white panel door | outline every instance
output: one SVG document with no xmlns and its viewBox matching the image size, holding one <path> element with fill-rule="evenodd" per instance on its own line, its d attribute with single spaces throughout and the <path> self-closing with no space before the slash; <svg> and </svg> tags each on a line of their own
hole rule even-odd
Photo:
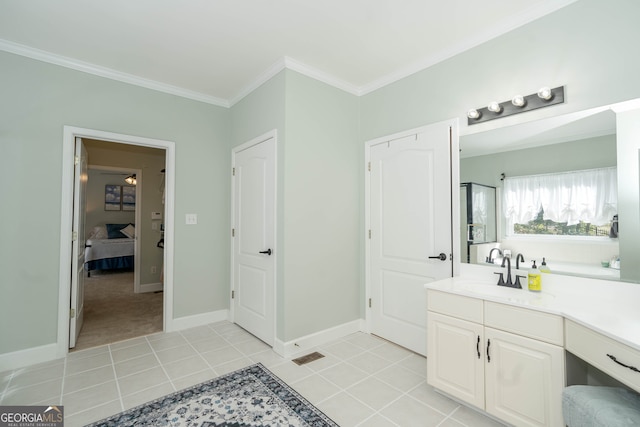
<svg viewBox="0 0 640 427">
<path fill-rule="evenodd" d="M 233 219 L 234 223 L 233 252 L 233 278 L 232 301 L 234 322 L 270 345 L 273 345 L 275 334 L 275 162 L 275 136 L 267 139 L 234 153 L 234 207 Z"/>
<path fill-rule="evenodd" d="M 420 133 L 387 142 L 377 144 L 370 147 L 370 281 L 370 328 L 373 333 L 426 356 L 426 294 L 424 283 L 452 276 L 452 228 L 450 152 L 450 123 L 438 123 L 422 129 Z"/>
<path fill-rule="evenodd" d="M 70 315 L 69 348 L 75 347 L 77 339 L 82 327 L 83 322 L 84 296 L 84 286 L 85 238 L 84 231 L 85 227 L 86 205 L 86 195 L 88 159 L 86 151 L 81 138 L 76 138 L 75 145 L 75 155 L 76 161 L 74 175 L 73 227 L 72 246 L 72 265 Z"/>
</svg>

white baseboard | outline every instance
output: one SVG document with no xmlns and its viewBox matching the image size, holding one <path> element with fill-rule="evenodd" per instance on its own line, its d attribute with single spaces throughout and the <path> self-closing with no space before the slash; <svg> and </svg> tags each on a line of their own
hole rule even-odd
<svg viewBox="0 0 640 427">
<path fill-rule="evenodd" d="M 366 329 L 366 323 L 364 319 L 359 319 L 286 342 L 275 339 L 273 350 L 282 357 L 288 358 L 307 352 L 315 347 Z M 9 353 L 0 354 L 0 372 L 19 368 L 30 365 L 54 360 L 61 357 L 58 353 L 58 344 L 55 343 Z M 171 321 L 171 329 L 165 332 L 176 331 L 209 324 L 229 319 L 229 309 L 216 311 L 178 318 Z"/>
<path fill-rule="evenodd" d="M 366 326 L 364 319 L 359 319 L 305 336 L 286 342 L 276 339 L 274 345 L 273 349 L 276 353 L 285 358 L 289 358 L 298 354 L 304 353 L 309 351 L 315 347 L 360 331 L 364 331 Z"/>
<path fill-rule="evenodd" d="M 218 311 L 203 313 L 195 315 L 172 319 L 172 321 L 168 323 L 167 332 L 177 331 L 226 320 L 229 320 L 229 309 L 218 310 Z"/>
<path fill-rule="evenodd" d="M 19 368 L 34 364 L 50 361 L 58 358 L 58 347 L 57 343 L 35 347 L 4 354 L 0 354 L 0 372 Z"/>
<path fill-rule="evenodd" d="M 153 283 L 141 284 L 140 287 L 140 293 L 163 291 L 164 287 L 162 283 L 158 282 L 157 283 Z"/>
</svg>

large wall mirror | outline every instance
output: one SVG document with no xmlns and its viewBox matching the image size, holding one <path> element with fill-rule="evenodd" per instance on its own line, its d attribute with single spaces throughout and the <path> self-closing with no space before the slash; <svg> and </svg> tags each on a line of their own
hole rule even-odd
<svg viewBox="0 0 640 427">
<path fill-rule="evenodd" d="M 640 144 L 634 134 L 640 127 L 638 117 L 630 117 L 624 126 L 624 142 L 620 138 L 620 111 L 631 108 L 638 114 L 637 104 L 632 101 L 491 130 L 472 133 L 475 129 L 467 128 L 469 134 L 460 136 L 460 182 L 472 182 L 496 188 L 496 218 L 497 242 L 475 245 L 475 252 L 461 261 L 492 267 L 506 253 L 514 259 L 521 253 L 525 261 L 519 263 L 528 269 L 534 260 L 540 265 L 544 257 L 552 273 L 625 281 L 640 282 L 640 268 L 636 268 L 640 251 L 640 243 L 635 243 L 637 236 L 626 234 L 640 227 L 638 161 Z M 548 216 L 541 211 L 528 222 L 519 217 L 514 221 L 512 201 L 506 194 L 519 186 L 519 180 L 542 179 L 551 183 L 555 179 L 570 179 L 581 174 L 609 174 L 609 181 L 598 182 L 599 187 L 613 186 L 605 197 L 598 193 L 596 206 L 590 208 L 599 212 L 600 217 L 589 222 L 558 219 L 555 223 L 544 219 Z M 631 168 L 635 171 L 633 185 L 634 191 L 629 191 L 628 180 L 619 179 L 621 166 L 628 177 Z M 618 165 L 619 159 L 635 158 L 632 165 Z M 555 210 L 568 210 L 565 205 Z M 467 230 L 461 230 L 461 235 L 465 236 Z M 630 219 L 630 211 L 636 212 Z M 610 197 L 615 192 L 615 201 Z M 623 191 L 617 189 L 622 185 Z"/>
</svg>

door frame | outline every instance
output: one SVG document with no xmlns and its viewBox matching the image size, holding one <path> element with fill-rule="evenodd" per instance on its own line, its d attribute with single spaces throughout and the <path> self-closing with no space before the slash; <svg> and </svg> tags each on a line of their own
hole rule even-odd
<svg viewBox="0 0 640 427">
<path fill-rule="evenodd" d="M 139 169 L 97 165 L 89 166 L 89 170 L 100 171 L 107 171 L 132 173 L 136 175 L 137 184 L 136 186 L 136 193 L 135 224 L 141 224 L 141 208 L 138 203 L 142 200 L 143 195 L 142 193 L 143 171 Z M 140 293 L 140 241 L 136 236 L 134 246 L 134 293 Z"/>
<path fill-rule="evenodd" d="M 274 201 L 274 222 L 275 250 L 271 256 L 274 264 L 273 273 L 273 311 L 274 315 L 273 324 L 273 339 L 272 348 L 275 348 L 278 341 L 277 335 L 278 301 L 277 285 L 278 269 L 278 255 L 279 251 L 277 226 L 278 218 L 278 147 L 277 130 L 273 129 L 232 149 L 231 158 L 231 165 L 234 169 L 236 154 L 251 147 L 273 138 L 274 142 L 274 171 L 275 176 Z M 235 277 L 234 273 L 235 257 L 235 238 L 232 236 L 231 241 L 230 267 L 229 320 L 235 323 L 234 299 L 231 297 L 234 290 Z M 230 209 L 231 217 L 231 228 L 235 227 L 234 221 L 235 217 L 235 205 L 236 201 L 235 194 L 235 187 L 236 183 L 235 176 L 232 176 L 231 185 L 231 205 Z"/>
<path fill-rule="evenodd" d="M 164 285 L 163 331 L 173 331 L 173 290 L 174 248 L 175 172 L 175 142 L 70 126 L 64 125 L 63 130 L 62 153 L 62 162 L 60 236 L 59 294 L 58 309 L 58 325 L 56 349 L 57 357 L 65 357 L 69 351 L 69 311 L 71 272 L 72 222 L 74 183 L 75 138 L 94 139 L 110 142 L 156 148 L 165 150 L 165 234 L 164 259 L 165 278 Z"/>
<path fill-rule="evenodd" d="M 364 148 L 364 162 L 365 186 L 364 190 L 365 208 L 365 217 L 363 235 L 365 242 L 365 287 L 364 304 L 366 332 L 371 333 L 371 311 L 368 306 L 368 302 L 371 297 L 371 279 L 370 275 L 371 261 L 371 240 L 368 235 L 371 227 L 371 174 L 369 170 L 371 158 L 371 148 L 379 144 L 421 133 L 433 125 L 442 124 L 448 124 L 451 130 L 450 159 L 451 204 L 452 222 L 451 226 L 452 234 L 452 240 L 451 245 L 453 257 L 452 269 L 454 276 L 458 276 L 460 269 L 460 232 L 459 228 L 460 218 L 460 203 L 458 193 L 453 191 L 458 189 L 460 185 L 459 166 L 459 131 L 458 118 L 437 122 L 366 141 Z"/>
</svg>

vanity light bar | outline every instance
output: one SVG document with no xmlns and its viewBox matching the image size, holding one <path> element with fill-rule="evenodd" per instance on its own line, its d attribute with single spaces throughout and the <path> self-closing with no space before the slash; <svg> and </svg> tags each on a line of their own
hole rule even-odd
<svg viewBox="0 0 640 427">
<path fill-rule="evenodd" d="M 476 124 L 536 109 L 553 105 L 559 104 L 564 102 L 564 86 L 560 86 L 552 89 L 546 87 L 533 94 L 525 96 L 517 95 L 511 100 L 499 103 L 495 101 L 491 102 L 487 107 L 472 109 L 467 112 L 468 125 Z"/>
</svg>

